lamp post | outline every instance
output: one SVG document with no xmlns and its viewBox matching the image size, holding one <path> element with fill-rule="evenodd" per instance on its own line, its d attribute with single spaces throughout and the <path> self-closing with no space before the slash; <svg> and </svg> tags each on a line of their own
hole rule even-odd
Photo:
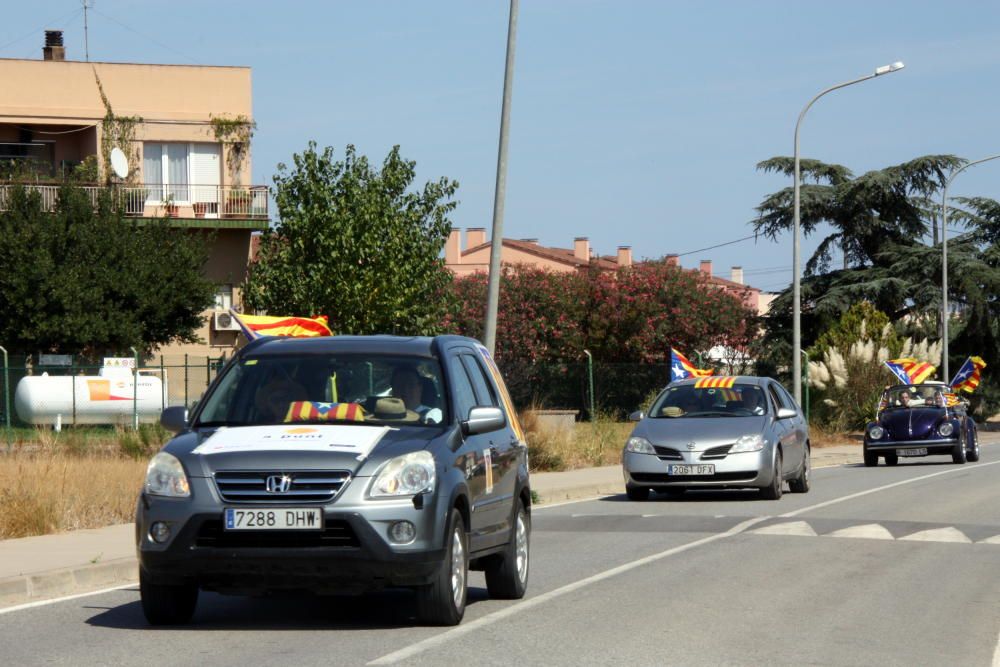
<svg viewBox="0 0 1000 667">
<path fill-rule="evenodd" d="M 835 90 L 842 88 L 900 70 L 904 67 L 904 62 L 897 62 L 876 68 L 873 73 L 829 87 L 814 96 L 802 110 L 796 124 L 794 138 L 793 222 L 793 384 L 795 401 L 801 405 L 802 393 L 801 335 L 800 256 L 800 178 L 799 133 L 801 124 L 807 112 L 819 98 Z"/>
<path fill-rule="evenodd" d="M 978 164 L 1000 158 L 1000 153 L 970 162 L 952 171 L 946 180 L 943 187 L 941 208 L 942 222 L 942 355 L 943 382 L 949 381 L 948 298 L 947 263 L 947 195 L 948 187 L 956 176 L 968 168 Z"/>
</svg>

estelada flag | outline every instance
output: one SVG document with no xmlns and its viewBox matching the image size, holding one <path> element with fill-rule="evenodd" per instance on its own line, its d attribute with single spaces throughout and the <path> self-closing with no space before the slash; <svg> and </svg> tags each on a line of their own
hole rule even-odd
<svg viewBox="0 0 1000 667">
<path fill-rule="evenodd" d="M 901 359 L 889 360 L 884 362 L 887 368 L 904 384 L 921 384 L 931 376 L 937 368 L 926 362 L 919 361 L 911 358 L 903 358 Z"/>
<path fill-rule="evenodd" d="M 243 332 L 249 340 L 267 336 L 304 337 L 333 336 L 328 324 L 328 318 L 322 315 L 311 318 L 288 316 L 261 316 L 240 314 L 232 310 L 230 312 L 241 328 Z"/>
<path fill-rule="evenodd" d="M 339 403 L 304 401 L 297 401 L 290 403 L 284 422 L 338 421 L 365 421 L 365 414 L 361 405 L 352 403 Z"/>
<path fill-rule="evenodd" d="M 674 348 L 671 348 L 671 381 L 680 380 L 692 377 L 702 377 L 711 376 L 714 372 L 710 369 L 698 369 L 682 354 Z"/>
<path fill-rule="evenodd" d="M 977 388 L 981 380 L 981 370 L 987 366 L 981 357 L 975 356 L 970 356 L 964 363 L 950 383 L 951 387 L 956 391 L 962 390 L 971 393 Z"/>
</svg>

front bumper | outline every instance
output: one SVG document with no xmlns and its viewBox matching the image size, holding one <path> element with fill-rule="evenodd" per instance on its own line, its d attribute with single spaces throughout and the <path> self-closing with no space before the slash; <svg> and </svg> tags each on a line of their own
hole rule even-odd
<svg viewBox="0 0 1000 667">
<path fill-rule="evenodd" d="M 444 521 L 439 518 L 437 496 L 426 494 L 418 504 L 411 499 L 375 501 L 364 498 L 367 478 L 355 478 L 333 502 L 323 505 L 324 531 L 223 531 L 222 522 L 224 508 L 249 506 L 223 502 L 209 478 L 191 478 L 192 496 L 184 500 L 141 495 L 137 508 L 136 535 L 138 559 L 146 577 L 156 584 L 197 583 L 201 588 L 227 593 L 250 594 L 277 589 L 306 589 L 319 593 L 357 593 L 392 586 L 415 586 L 429 583 L 444 558 Z M 397 520 L 408 520 L 416 526 L 417 539 L 407 545 L 395 545 L 388 539 L 388 527 Z M 149 535 L 150 526 L 157 520 L 170 524 L 172 536 L 166 544 L 156 544 Z M 257 505 L 253 508 L 280 509 L 278 504 Z"/>
<path fill-rule="evenodd" d="M 927 455 L 935 455 L 950 454 L 959 442 L 958 437 L 933 439 L 893 441 L 865 441 L 864 446 L 866 451 L 881 453 L 895 453 L 899 450 L 908 449 L 927 448 Z"/>
<path fill-rule="evenodd" d="M 703 452 L 681 452 L 682 460 L 661 460 L 657 455 L 623 452 L 623 474 L 626 485 L 653 488 L 684 487 L 689 488 L 730 488 L 765 487 L 771 484 L 773 477 L 772 452 L 766 446 L 762 451 L 727 454 L 725 458 L 705 460 L 700 459 Z M 715 475 L 692 476 L 688 475 L 676 476 L 667 473 L 670 464 L 714 465 Z"/>
</svg>

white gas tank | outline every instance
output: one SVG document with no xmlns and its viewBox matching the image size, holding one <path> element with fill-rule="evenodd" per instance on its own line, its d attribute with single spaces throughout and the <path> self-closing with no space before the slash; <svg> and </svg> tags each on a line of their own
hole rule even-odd
<svg viewBox="0 0 1000 667">
<path fill-rule="evenodd" d="M 18 383 L 13 402 L 17 415 L 22 421 L 37 425 L 74 424 L 130 424 L 133 416 L 133 405 L 137 403 L 139 422 L 156 423 L 166 402 L 163 384 L 159 377 L 139 373 L 138 388 L 134 387 L 131 372 L 106 372 L 103 368 L 100 376 L 50 376 L 46 374 L 24 377 Z"/>
</svg>

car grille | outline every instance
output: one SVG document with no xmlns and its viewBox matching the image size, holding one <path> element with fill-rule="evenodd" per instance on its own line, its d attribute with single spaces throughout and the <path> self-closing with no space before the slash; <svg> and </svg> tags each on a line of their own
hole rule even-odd
<svg viewBox="0 0 1000 667">
<path fill-rule="evenodd" d="M 359 541 L 349 523 L 343 520 L 326 520 L 323 531 L 278 531 L 274 530 L 262 531 L 224 531 L 222 520 L 206 520 L 201 526 L 195 538 L 195 546 L 205 548 L 291 548 L 334 547 L 355 548 L 359 547 Z"/>
<path fill-rule="evenodd" d="M 748 481 L 755 479 L 758 475 L 758 471 L 742 471 L 738 472 L 729 472 L 719 473 L 712 475 L 671 475 L 664 473 L 647 473 L 635 472 L 631 473 L 631 477 L 637 482 L 659 483 L 680 482 L 715 482 Z"/>
<path fill-rule="evenodd" d="M 726 457 L 730 449 L 734 445 L 730 444 L 725 446 L 714 447 L 706 450 L 701 456 L 701 460 L 709 460 L 722 459 Z"/>
<path fill-rule="evenodd" d="M 654 448 L 659 459 L 664 460 L 683 460 L 682 454 L 677 450 L 672 448 L 654 445 Z"/>
<path fill-rule="evenodd" d="M 214 476 L 216 486 L 222 498 L 229 502 L 278 503 L 311 503 L 330 502 L 350 480 L 350 473 L 346 471 L 217 471 Z M 267 491 L 267 478 L 274 475 L 280 476 L 287 475 L 292 479 L 290 487 L 285 493 L 272 493 Z"/>
</svg>

